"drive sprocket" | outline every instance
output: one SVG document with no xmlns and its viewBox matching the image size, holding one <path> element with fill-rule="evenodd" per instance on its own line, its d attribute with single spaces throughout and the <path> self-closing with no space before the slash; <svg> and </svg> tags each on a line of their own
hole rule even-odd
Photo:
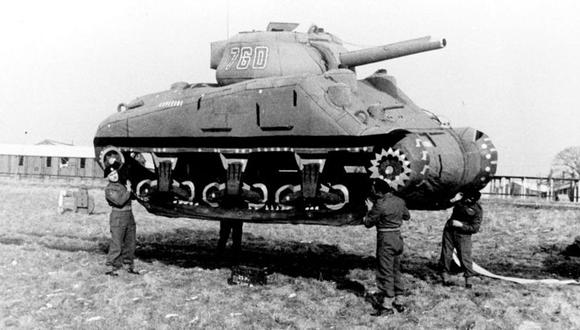
<svg viewBox="0 0 580 330">
<path fill-rule="evenodd" d="M 410 179 L 411 169 L 411 163 L 400 149 L 396 148 L 394 149 L 390 147 L 387 151 L 385 149 L 381 149 L 380 153 L 375 153 L 375 158 L 371 162 L 372 165 L 369 169 L 371 179 L 380 179 L 387 183 L 390 187 L 396 191 L 398 191 L 405 186 L 406 182 Z"/>
</svg>

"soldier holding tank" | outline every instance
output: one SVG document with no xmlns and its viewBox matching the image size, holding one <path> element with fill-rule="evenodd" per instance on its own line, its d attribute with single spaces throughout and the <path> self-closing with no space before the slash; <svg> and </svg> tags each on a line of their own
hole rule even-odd
<svg viewBox="0 0 580 330">
<path fill-rule="evenodd" d="M 458 194 L 458 199 L 455 203 L 450 219 L 446 223 L 443 234 L 441 255 L 440 259 L 441 277 L 444 285 L 451 285 L 449 274 L 453 260 L 453 249 L 457 249 L 457 255 L 464 273 L 466 288 L 471 288 L 472 284 L 470 278 L 476 275 L 472 266 L 472 245 L 471 236 L 479 231 L 483 212 L 481 206 L 478 201 L 481 195 L 479 191 L 473 190 L 469 190 Z"/>
<path fill-rule="evenodd" d="M 134 268 L 134 264 L 136 240 L 136 226 L 134 217 L 132 212 L 131 201 L 132 196 L 130 182 L 124 185 L 120 182 L 120 176 L 118 170 L 120 166 L 119 162 L 114 162 L 105 169 L 104 173 L 109 182 L 105 189 L 105 196 L 108 203 L 111 207 L 110 220 L 110 225 L 111 239 L 106 264 L 111 269 L 105 273 L 111 276 L 118 276 L 117 271 L 125 265 L 129 273 L 134 274 L 139 274 Z"/>
<path fill-rule="evenodd" d="M 392 306 L 399 312 L 403 312 L 405 307 L 400 298 L 404 293 L 404 285 L 402 281 L 400 270 L 400 260 L 403 250 L 404 245 L 400 230 L 403 220 L 410 220 L 410 215 L 403 199 L 393 194 L 391 187 L 381 180 L 375 180 L 371 189 L 377 199 L 374 203 L 367 201 L 368 213 L 363 220 L 365 227 L 370 228 L 376 225 L 377 235 L 377 249 L 376 253 L 377 265 L 377 270 L 376 279 L 379 292 L 371 296 L 372 302 L 377 311 L 373 315 L 377 316 L 394 313 Z"/>
</svg>

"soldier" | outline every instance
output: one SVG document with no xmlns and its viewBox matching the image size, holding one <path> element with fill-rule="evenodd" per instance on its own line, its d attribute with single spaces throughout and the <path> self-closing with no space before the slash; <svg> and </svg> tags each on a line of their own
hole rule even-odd
<svg viewBox="0 0 580 330">
<path fill-rule="evenodd" d="M 370 296 L 372 302 L 377 311 L 373 315 L 377 316 L 387 314 L 394 314 L 393 307 L 399 312 L 404 312 L 405 306 L 399 298 L 404 294 L 404 286 L 400 272 L 400 258 L 403 252 L 403 241 L 400 230 L 403 220 L 409 220 L 410 216 L 409 212 L 405 204 L 404 200 L 394 195 L 391 188 L 387 184 L 380 180 L 374 180 L 372 190 L 378 198 L 374 204 L 368 200 L 366 202 L 369 211 L 363 220 L 365 227 L 370 228 L 376 225 L 377 235 L 377 249 L 376 253 L 377 265 L 376 281 L 379 292 Z"/>
<path fill-rule="evenodd" d="M 242 231 L 243 223 L 242 221 L 237 221 L 233 220 L 231 221 L 221 220 L 220 223 L 220 237 L 218 241 L 217 252 L 221 255 L 224 251 L 231 232 L 232 234 L 232 249 L 234 257 L 237 259 L 241 250 Z"/>
<path fill-rule="evenodd" d="M 134 255 L 136 243 L 136 226 L 131 206 L 131 192 L 130 181 L 125 185 L 121 184 L 118 171 L 120 164 L 117 161 L 105 169 L 105 176 L 108 178 L 109 182 L 105 189 L 105 196 L 108 203 L 111 207 L 110 220 L 110 225 L 111 239 L 108 253 L 106 261 L 106 265 L 112 268 L 106 274 L 112 276 L 118 276 L 117 271 L 125 265 L 129 273 L 134 274 L 139 274 L 134 268 Z"/>
<path fill-rule="evenodd" d="M 458 194 L 451 216 L 444 228 L 440 261 L 441 274 L 441 278 L 444 285 L 451 285 L 449 274 L 451 268 L 453 252 L 454 247 L 457 251 L 457 255 L 461 263 L 461 267 L 464 273 L 466 288 L 471 288 L 472 284 L 470 278 L 476 275 L 472 267 L 472 246 L 471 235 L 478 232 L 480 227 L 483 211 L 478 201 L 481 195 L 479 191 L 471 190 Z"/>
<path fill-rule="evenodd" d="M 238 259 L 241 249 L 242 251 L 242 228 L 244 224 L 242 221 L 234 221 L 221 220 L 220 223 L 220 237 L 218 241 L 218 245 L 217 250 L 218 254 L 223 254 L 231 232 L 232 236 L 232 249 L 234 258 Z"/>
</svg>

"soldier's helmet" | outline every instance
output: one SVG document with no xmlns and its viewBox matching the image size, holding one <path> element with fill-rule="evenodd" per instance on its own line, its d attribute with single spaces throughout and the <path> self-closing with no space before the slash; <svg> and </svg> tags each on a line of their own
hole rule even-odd
<svg viewBox="0 0 580 330">
<path fill-rule="evenodd" d="M 391 187 L 385 182 L 384 181 L 379 179 L 375 179 L 372 183 L 372 191 L 378 194 L 385 194 L 392 191 Z"/>
<path fill-rule="evenodd" d="M 465 191 L 463 194 L 463 200 L 474 203 L 478 201 L 481 197 L 481 193 L 477 190 L 472 189 Z"/>
<path fill-rule="evenodd" d="M 112 161 L 104 170 L 104 177 L 107 178 L 113 171 L 117 171 L 121 166 L 120 162 L 116 161 Z"/>
</svg>

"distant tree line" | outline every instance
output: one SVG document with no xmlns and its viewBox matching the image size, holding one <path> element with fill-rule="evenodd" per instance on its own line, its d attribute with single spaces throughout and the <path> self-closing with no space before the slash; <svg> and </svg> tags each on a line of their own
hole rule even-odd
<svg viewBox="0 0 580 330">
<path fill-rule="evenodd" d="M 551 175 L 556 176 L 575 178 L 580 178 L 580 146 L 571 146 L 573 147 L 568 147 L 559 152 L 555 157 L 552 163 Z"/>
</svg>

